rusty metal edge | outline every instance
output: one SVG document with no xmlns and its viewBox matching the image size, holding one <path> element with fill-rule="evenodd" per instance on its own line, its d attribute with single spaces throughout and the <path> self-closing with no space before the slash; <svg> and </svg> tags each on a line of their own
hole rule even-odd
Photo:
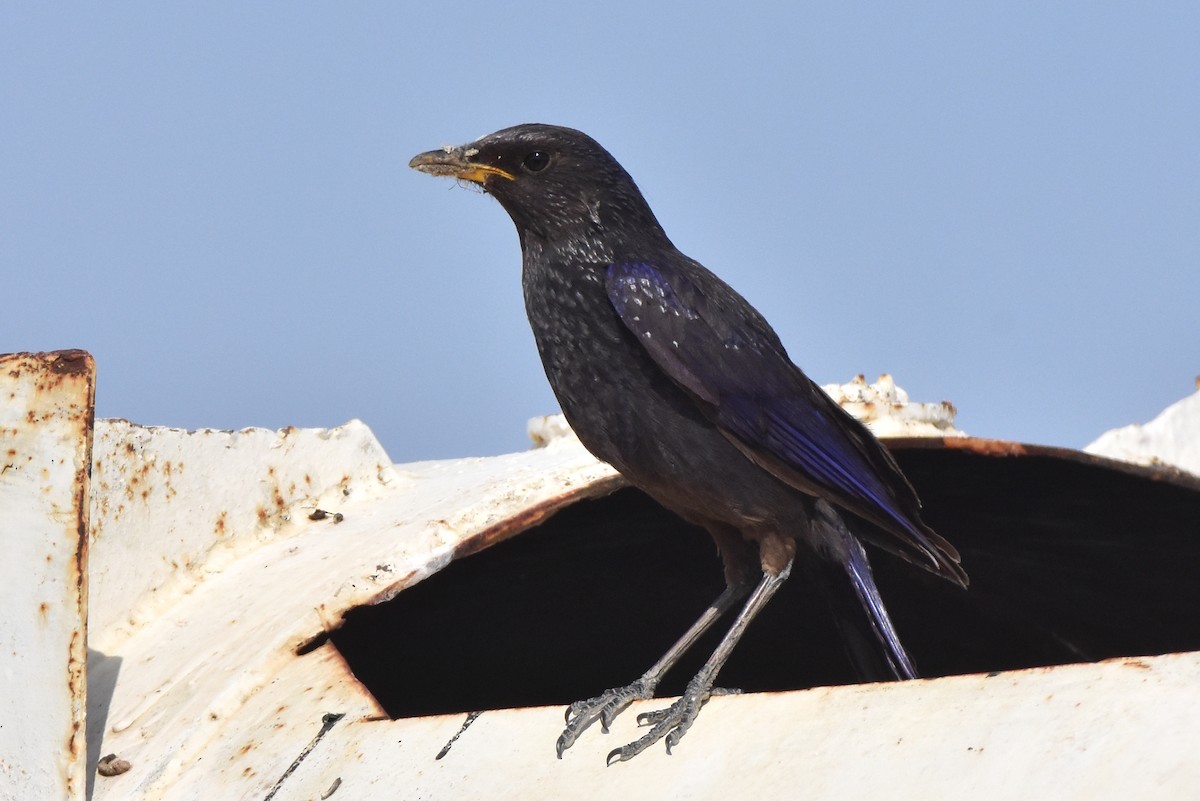
<svg viewBox="0 0 1200 801">
<path fill-rule="evenodd" d="M 883 443 L 891 450 L 960 450 L 983 456 L 1001 458 L 1042 458 L 1113 470 L 1141 478 L 1172 484 L 1187 489 L 1200 492 L 1200 477 L 1183 470 L 1165 465 L 1142 465 L 1063 447 L 1033 444 L 978 437 L 903 437 L 882 439 Z"/>
<path fill-rule="evenodd" d="M 534 527 L 563 509 L 579 501 L 600 498 L 628 485 L 627 481 L 618 474 L 584 484 L 527 508 L 484 529 L 466 539 L 453 548 L 445 564 L 478 553 Z M 360 605 L 369 606 L 387 602 L 412 583 L 411 574 L 398 580 Z M 332 621 L 324 630 L 300 642 L 295 650 L 302 653 L 320 645 L 330 632 L 340 627 L 344 620 L 344 614 L 336 621 Z"/>
<path fill-rule="evenodd" d="M 517 514 L 490 526 L 457 546 L 453 551 L 452 560 L 478 553 L 538 525 L 559 511 L 579 501 L 601 498 L 629 485 L 627 480 L 618 474 L 585 485 L 523 510 Z"/>
<path fill-rule="evenodd" d="M 68 748 L 75 760 L 87 760 L 86 727 L 87 687 L 88 619 L 89 598 L 88 575 L 90 487 L 95 411 L 95 383 L 96 375 L 94 358 L 88 351 L 73 349 L 59 352 L 50 369 L 57 374 L 79 376 L 85 381 L 85 402 L 79 435 L 82 452 L 78 454 L 75 483 L 77 540 L 76 557 L 76 597 L 81 623 L 78 636 L 74 636 L 70 645 L 68 672 L 74 714 Z M 68 779 L 68 789 L 80 798 L 85 798 L 86 789 L 73 787 Z M 89 772 L 85 763 L 85 788 Z"/>
<path fill-rule="evenodd" d="M 57 376 L 58 383 L 68 379 L 75 383 L 83 382 L 83 405 L 77 418 L 78 428 L 74 434 L 75 451 L 74 512 L 76 537 L 75 556 L 72 566 L 73 604 L 78 623 L 67 646 L 67 693 L 70 700 L 71 719 L 63 750 L 68 766 L 63 778 L 68 799 L 83 799 L 88 797 L 87 789 L 90 779 L 87 762 L 86 716 L 87 698 L 87 664 L 89 509 L 91 465 L 95 416 L 95 359 L 88 351 L 79 348 L 44 352 L 21 352 L 0 354 L 5 361 L 26 361 L 41 365 L 44 374 Z"/>
</svg>

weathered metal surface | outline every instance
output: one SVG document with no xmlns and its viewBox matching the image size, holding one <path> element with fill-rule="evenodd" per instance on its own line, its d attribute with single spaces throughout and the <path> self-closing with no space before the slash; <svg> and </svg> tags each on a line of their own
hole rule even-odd
<svg viewBox="0 0 1200 801">
<path fill-rule="evenodd" d="M 145 514 L 129 515 L 128 481 L 97 490 L 100 524 L 94 540 L 96 617 L 112 622 L 115 632 L 97 632 L 93 683 L 111 688 L 111 697 L 92 699 L 98 753 L 115 754 L 132 765 L 125 774 L 97 780 L 95 799 L 263 798 L 321 726 L 324 713 L 339 712 L 354 720 L 379 712 L 330 647 L 315 647 L 349 608 L 386 599 L 446 565 L 455 556 L 511 535 L 571 501 L 608 492 L 620 483 L 613 471 L 570 442 L 509 456 L 381 467 L 373 440 L 364 427 L 341 465 L 331 460 L 326 447 L 332 432 L 288 432 L 296 444 L 285 463 L 277 457 L 279 436 L 272 432 L 198 433 L 129 427 L 118 436 L 103 436 L 97 443 L 98 476 L 164 476 L 171 462 L 171 485 L 138 482 L 149 489 Z M 285 490 L 298 474 L 313 477 L 313 490 L 266 506 L 266 522 L 259 512 L 276 494 L 260 487 L 267 477 L 286 474 Z M 212 548 L 220 539 L 213 523 L 224 511 L 227 528 L 247 527 L 239 546 Z M 143 561 L 175 587 L 158 595 L 134 570 Z M 221 506 L 208 505 L 228 470 L 239 478 Z M 187 566 L 187 581 L 174 581 L 174 563 Z M 317 507 L 343 516 L 310 520 Z M 315 479 L 317 468 L 336 478 L 330 483 Z M 180 463 L 183 476 L 212 477 L 179 482 Z M 200 535 L 187 530 L 188 519 L 200 527 Z M 230 449 L 243 461 L 230 467 Z"/>
<path fill-rule="evenodd" d="M 896 385 L 892 376 L 888 374 L 881 375 L 876 382 L 869 385 L 860 373 L 848 383 L 823 385 L 822 389 L 828 394 L 847 412 L 861 421 L 878 437 L 960 437 L 965 435 L 953 426 L 957 410 L 948 400 L 936 403 L 910 401 L 908 393 Z"/>
<path fill-rule="evenodd" d="M 1146 465 L 1174 467 L 1200 477 L 1200 392 L 1196 392 L 1168 407 L 1148 423 L 1131 425 L 1108 431 L 1084 448 L 1087 452 Z M 1200 377 L 1196 383 L 1200 388 Z"/>
<path fill-rule="evenodd" d="M 265 429 L 187 431 L 135 425 L 124 420 L 98 420 L 96 427 L 92 490 L 92 647 L 104 652 L 114 651 L 126 637 L 241 556 L 309 524 L 308 516 L 320 509 L 333 514 L 348 506 L 386 495 L 399 480 L 386 454 L 367 427 L 357 420 L 329 430 Z"/>
<path fill-rule="evenodd" d="M 94 397 L 94 361 L 82 350 L 50 353 L 0 355 L 0 511 L 0 606 L 4 616 L 0 628 L 0 669 L 5 689 L 0 695 L 0 799 L 84 799 L 86 789 L 84 724 L 86 671 L 87 567 L 87 500 Z"/>
<path fill-rule="evenodd" d="M 920 436 L 885 438 L 889 449 L 936 449 L 959 450 L 996 457 L 1032 457 L 1058 460 L 1096 466 L 1154 480 L 1168 482 L 1200 491 L 1200 475 L 1177 468 L 1160 460 L 1148 459 L 1141 463 L 1067 448 L 967 436 L 933 437 Z"/>
<path fill-rule="evenodd" d="M 563 723 L 561 707 L 483 712 L 440 759 L 435 758 L 465 723 L 463 714 L 392 722 L 348 717 L 339 722 L 296 769 L 274 798 L 285 801 L 315 798 L 339 780 L 336 800 L 499 798 L 627 799 L 631 798 L 754 799 L 945 798 L 1000 799 L 1191 799 L 1200 785 L 1200 765 L 1192 745 L 1200 740 L 1200 653 L 941 679 L 724 697 L 710 700 L 701 719 L 669 757 L 660 748 L 606 769 L 606 752 L 636 737 L 635 714 L 662 706 L 656 701 L 637 703 L 615 722 L 609 735 L 590 731 L 559 761 L 553 757 L 553 736 Z"/>
<path fill-rule="evenodd" d="M 370 432 L 358 422 L 328 431 L 184 432 L 102 420 L 97 429 L 92 506 L 92 640 L 88 708 L 89 754 L 106 768 L 95 780 L 94 799 L 333 799 L 505 797 L 688 797 L 843 798 L 871 793 L 896 798 L 934 796 L 1116 798 L 1152 791 L 1157 798 L 1184 797 L 1200 780 L 1191 745 L 1200 733 L 1199 653 L 897 684 L 832 688 L 716 699 L 672 757 L 653 751 L 626 765 L 605 769 L 603 755 L 632 736 L 637 707 L 618 719 L 611 737 L 592 731 L 560 762 L 552 753 L 562 708 L 488 711 L 464 727 L 466 715 L 388 721 L 325 636 L 355 607 L 387 600 L 458 558 L 516 534 L 575 501 L 608 493 L 623 481 L 550 423 L 537 426 L 545 447 L 500 457 L 392 466 Z M 895 442 L 896 447 L 957 448 L 1003 457 L 1067 457 L 1107 463 L 1098 457 L 972 438 L 941 435 Z M 6 722 L 45 714 L 42 696 L 35 707 L 4 718 L 0 739 L 17 730 Z M 77 730 L 53 755 L 68 762 L 81 748 Z M 1121 468 L 1177 482 L 1177 475 L 1122 464 Z"/>
<path fill-rule="evenodd" d="M 546 448 L 499 457 L 406 465 L 384 472 L 364 430 L 363 443 L 327 475 L 360 474 L 347 497 L 337 481 L 274 508 L 276 524 L 258 528 L 259 486 L 279 436 L 266 432 L 244 440 L 243 495 L 229 495 L 227 522 L 249 526 L 241 546 L 213 550 L 196 538 L 186 591 L 167 593 L 168 602 L 133 587 L 129 604 L 150 603 L 157 613 L 105 614 L 120 631 L 111 654 L 95 654 L 94 684 L 112 688 L 111 698 L 97 699 L 97 753 L 113 754 L 131 766 L 125 774 L 96 779 L 95 799 L 333 799 L 505 797 L 688 797 L 841 798 L 873 792 L 895 798 L 933 796 L 1119 798 L 1152 786 L 1157 798 L 1177 797 L 1200 780 L 1190 746 L 1200 734 L 1199 654 L 1189 654 L 899 684 L 848 687 L 717 699 L 671 758 L 656 750 L 627 765 L 604 768 L 604 754 L 632 735 L 636 708 L 620 718 L 610 738 L 592 731 L 561 761 L 553 759 L 553 738 L 561 722 L 561 707 L 486 712 L 462 732 L 465 715 L 388 721 L 322 635 L 355 606 L 385 600 L 460 556 L 510 536 L 574 500 L 606 493 L 621 483 L 609 467 L 596 463 L 573 438 L 554 438 Z M 194 476 L 218 475 L 229 458 L 226 446 L 191 448 L 197 434 L 130 428 L 96 459 L 136 459 L 131 466 L 104 465 L 118 475 L 142 474 L 140 465 L 182 462 Z M 166 526 L 158 524 L 152 508 L 167 499 L 180 510 L 198 509 L 212 486 L 200 480 L 153 489 L 147 516 L 110 518 L 94 544 L 97 553 L 128 537 L 148 550 Z M 921 440 L 921 447 L 975 448 L 999 455 L 1028 455 L 1030 449 L 965 438 Z M 107 569 L 96 581 L 117 583 L 96 596 L 121 602 L 128 575 Z M 178 528 L 194 517 L 215 540 L 210 510 L 174 516 Z M 311 466 L 328 457 L 298 445 L 288 458 Z M 295 442 L 321 448 L 322 434 L 301 431 Z M 309 519 L 316 507 L 343 516 Z M 108 515 L 124 491 L 110 489 Z M 133 456 L 121 443 L 132 438 L 141 444 Z M 356 474 L 351 454 L 368 455 Z M 173 538 L 152 556 L 167 555 Z"/>
</svg>

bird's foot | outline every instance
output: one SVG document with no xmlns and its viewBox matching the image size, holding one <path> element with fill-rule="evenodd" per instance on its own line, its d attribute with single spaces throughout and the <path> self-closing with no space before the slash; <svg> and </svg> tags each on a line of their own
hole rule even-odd
<svg viewBox="0 0 1200 801">
<path fill-rule="evenodd" d="M 704 704 L 714 695 L 734 694 L 741 691 L 711 688 L 712 678 L 702 673 L 694 678 L 689 683 L 682 696 L 665 709 L 639 714 L 638 725 L 648 725 L 652 728 L 640 738 L 620 748 L 615 749 L 608 754 L 606 764 L 611 765 L 615 762 L 629 760 L 656 742 L 664 738 L 668 755 L 694 722 Z"/>
<path fill-rule="evenodd" d="M 557 755 L 561 759 L 565 750 L 575 743 L 579 736 L 599 718 L 603 733 L 608 733 L 612 721 L 634 701 L 652 698 L 655 687 L 642 678 L 627 686 L 611 689 L 593 698 L 573 703 L 567 708 L 565 716 L 567 724 L 556 745 Z"/>
<path fill-rule="evenodd" d="M 654 726 L 672 715 L 672 707 L 641 713 L 637 716 L 637 722 L 639 726 Z M 742 694 L 743 690 L 736 688 L 724 688 L 714 687 L 709 692 L 708 696 L 701 701 L 701 707 L 713 697 Z"/>
</svg>

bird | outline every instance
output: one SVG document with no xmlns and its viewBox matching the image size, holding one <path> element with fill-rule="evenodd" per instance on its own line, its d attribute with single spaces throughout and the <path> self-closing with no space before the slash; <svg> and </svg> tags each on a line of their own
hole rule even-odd
<svg viewBox="0 0 1200 801">
<path fill-rule="evenodd" d="M 521 242 L 523 301 L 545 372 L 565 417 L 584 447 L 666 508 L 710 533 L 720 554 L 726 587 L 695 622 L 640 678 L 570 705 L 555 749 L 559 758 L 597 720 L 606 733 L 612 721 L 635 701 L 652 698 L 663 675 L 723 616 L 741 604 L 725 636 L 679 697 L 666 708 L 637 716 L 646 733 L 607 755 L 607 764 L 629 760 L 660 740 L 671 754 L 717 688 L 716 677 L 753 619 L 790 576 L 796 556 L 829 565 L 852 586 L 891 678 L 916 678 L 917 672 L 898 635 L 874 580 L 865 541 L 966 589 L 968 581 L 957 550 L 922 520 L 918 496 L 882 443 L 800 371 L 765 318 L 731 286 L 674 246 L 631 176 L 608 151 L 581 130 L 532 122 L 502 129 L 462 146 L 447 146 L 412 157 L 412 169 L 481 186 L 511 216 Z"/>
</svg>

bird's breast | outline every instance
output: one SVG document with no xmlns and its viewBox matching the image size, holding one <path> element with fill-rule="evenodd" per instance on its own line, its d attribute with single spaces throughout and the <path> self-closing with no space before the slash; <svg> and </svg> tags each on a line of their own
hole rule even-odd
<svg viewBox="0 0 1200 801">
<path fill-rule="evenodd" d="M 735 525 L 770 516 L 774 511 L 798 505 L 796 493 L 752 465 L 700 410 L 693 398 L 662 370 L 617 315 L 606 290 L 607 265 L 533 258 L 526 252 L 523 280 L 527 313 L 548 379 L 570 425 L 590 452 L 612 465 L 634 484 L 692 522 L 717 521 Z"/>
<path fill-rule="evenodd" d="M 597 457 L 612 464 L 639 485 L 680 472 L 696 457 L 688 454 L 699 440 L 717 438 L 719 447 L 727 445 L 686 394 L 660 368 L 621 321 L 610 303 L 605 285 L 606 265 L 563 264 L 546 261 L 525 264 L 524 285 L 527 312 L 546 374 L 565 416 L 586 447 Z"/>
<path fill-rule="evenodd" d="M 596 406 L 595 393 L 607 394 L 629 384 L 638 374 L 637 362 L 648 357 L 637 349 L 608 300 L 605 284 L 605 266 L 596 264 L 564 264 L 536 263 L 525 267 L 523 283 L 527 314 L 549 381 L 569 417 L 579 408 Z"/>
</svg>

